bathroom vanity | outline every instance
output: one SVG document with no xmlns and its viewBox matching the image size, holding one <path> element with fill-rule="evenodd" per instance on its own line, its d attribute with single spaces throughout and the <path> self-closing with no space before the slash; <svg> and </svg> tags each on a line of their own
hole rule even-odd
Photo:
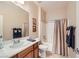
<svg viewBox="0 0 79 59">
<path fill-rule="evenodd" d="M 29 47 L 20 52 L 10 58 L 38 58 L 39 56 L 39 51 L 38 42 Z"/>
<path fill-rule="evenodd" d="M 33 42 L 27 41 L 28 37 L 23 37 L 25 38 L 20 38 L 20 42 L 21 42 L 19 45 L 12 47 L 11 48 L 12 44 L 12 40 L 5 42 L 4 47 L 5 48 L 0 49 L 0 58 L 38 58 L 39 56 L 39 48 L 38 44 L 40 40 L 38 38 L 34 39 L 36 41 Z"/>
</svg>

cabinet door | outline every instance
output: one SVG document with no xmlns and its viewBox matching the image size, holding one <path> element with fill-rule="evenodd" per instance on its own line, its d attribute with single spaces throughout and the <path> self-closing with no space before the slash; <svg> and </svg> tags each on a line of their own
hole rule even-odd
<svg viewBox="0 0 79 59">
<path fill-rule="evenodd" d="M 25 58 L 33 58 L 33 51 L 31 52 L 24 57 Z"/>
<path fill-rule="evenodd" d="M 23 58 L 29 54 L 29 53 L 32 54 L 31 52 L 33 51 L 33 46 L 31 46 L 27 48 L 19 53 L 18 56 L 19 58 Z"/>
<path fill-rule="evenodd" d="M 38 58 L 39 56 L 39 49 L 37 47 L 34 51 L 34 58 Z"/>
</svg>

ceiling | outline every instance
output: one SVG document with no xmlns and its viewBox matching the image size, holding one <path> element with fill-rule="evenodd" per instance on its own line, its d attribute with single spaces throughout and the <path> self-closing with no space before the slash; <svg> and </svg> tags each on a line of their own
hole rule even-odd
<svg viewBox="0 0 79 59">
<path fill-rule="evenodd" d="M 48 11 L 54 8 L 65 7 L 66 6 L 68 2 L 66 1 L 40 1 L 36 2 L 45 10 Z"/>
</svg>

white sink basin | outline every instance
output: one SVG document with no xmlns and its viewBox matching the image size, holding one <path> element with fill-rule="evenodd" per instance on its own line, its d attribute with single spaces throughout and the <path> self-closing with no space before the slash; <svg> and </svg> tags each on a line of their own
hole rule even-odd
<svg viewBox="0 0 79 59">
<path fill-rule="evenodd" d="M 25 43 L 23 42 L 18 42 L 20 43 L 12 44 L 11 43 L 10 48 L 16 48 L 20 47 Z"/>
<path fill-rule="evenodd" d="M 5 47 L 10 48 L 20 48 L 24 46 L 30 44 L 28 43 L 32 43 L 26 40 L 22 40 L 18 43 L 14 44 L 13 42 L 6 45 L 5 46 Z"/>
</svg>

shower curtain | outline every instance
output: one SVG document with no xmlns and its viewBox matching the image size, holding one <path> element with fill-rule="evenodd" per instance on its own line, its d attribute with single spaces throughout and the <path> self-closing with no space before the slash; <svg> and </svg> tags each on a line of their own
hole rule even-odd
<svg viewBox="0 0 79 59">
<path fill-rule="evenodd" d="M 67 23 L 67 19 L 63 19 L 59 20 L 56 20 L 54 26 L 54 36 L 53 47 L 56 54 L 59 54 L 64 56 L 68 56 L 68 48 L 66 42 L 66 31 Z"/>
<path fill-rule="evenodd" d="M 48 41 L 47 39 L 48 45 L 48 51 L 52 52 L 53 54 L 54 52 L 53 43 L 52 45 L 53 41 L 54 31 L 54 21 L 48 21 L 47 25 L 46 23 L 47 28 L 46 26 L 47 30 L 47 37 Z"/>
</svg>

